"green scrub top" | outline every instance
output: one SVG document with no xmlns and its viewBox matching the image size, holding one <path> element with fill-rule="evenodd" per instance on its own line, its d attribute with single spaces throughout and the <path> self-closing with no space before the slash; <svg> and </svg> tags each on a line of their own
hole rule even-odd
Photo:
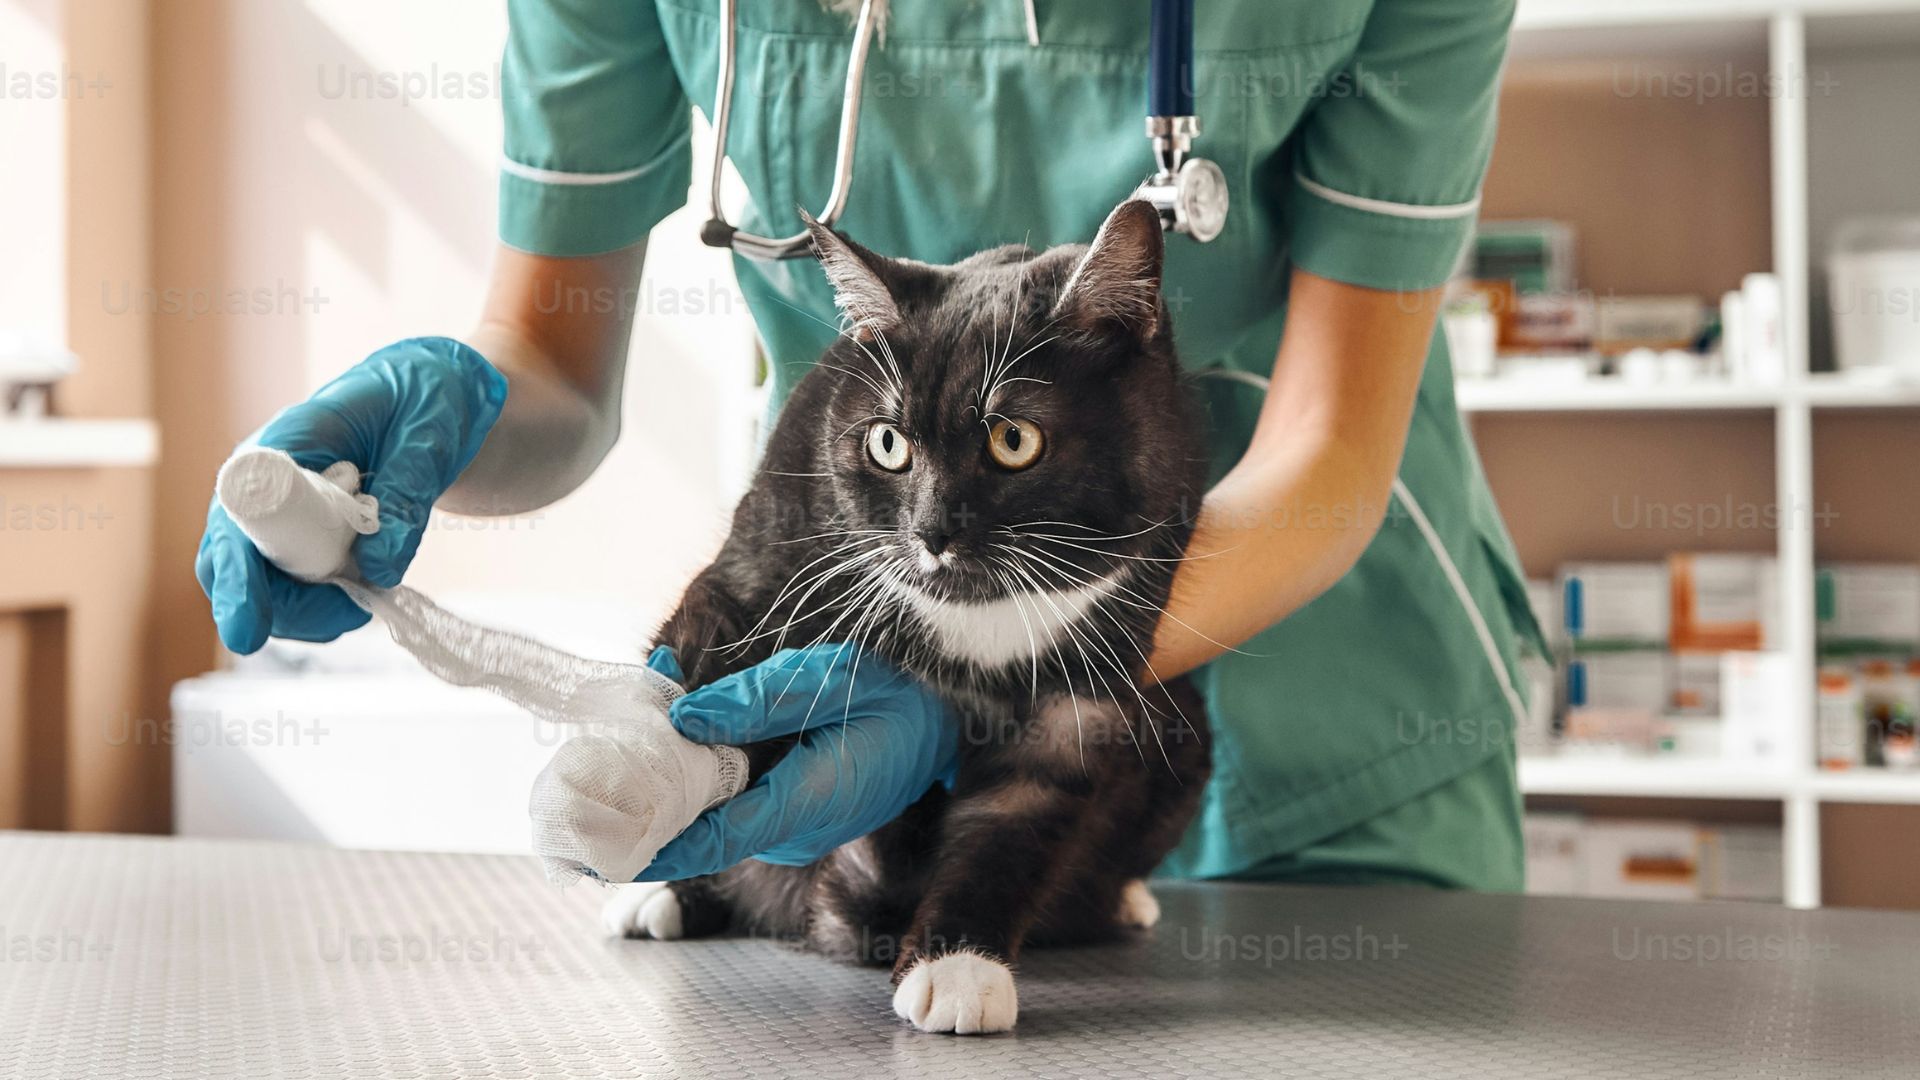
<svg viewBox="0 0 1920 1080">
<path fill-rule="evenodd" d="M 1210 706 L 1216 771 L 1194 826 L 1165 871 L 1194 877 L 1257 873 L 1337 837 L 1401 829 L 1400 846 L 1439 866 L 1434 879 L 1512 885 L 1519 874 L 1448 873 L 1447 848 L 1477 860 L 1475 833 L 1513 828 L 1512 734 L 1523 710 L 1515 642 L 1537 634 L 1516 561 L 1455 404 L 1444 340 L 1435 334 L 1387 522 L 1350 573 L 1317 600 L 1194 675 Z M 1512 0 L 1216 0 L 1196 6 L 1194 90 L 1203 128 L 1196 150 L 1223 168 L 1233 201 L 1224 232 L 1209 245 L 1170 237 L 1163 280 L 1180 352 L 1189 368 L 1270 372 L 1284 325 L 1290 264 L 1338 281 L 1384 290 L 1422 290 L 1445 282 L 1471 232 L 1487 159 Z M 897 0 L 869 62 L 850 204 L 839 225 L 872 249 L 932 262 L 952 262 L 993 244 L 1084 242 L 1152 167 L 1143 127 L 1148 0 L 1035 0 L 1040 44 L 1028 42 L 1023 0 Z M 513 0 L 504 68 L 505 154 L 500 181 L 500 233 L 508 246 L 550 255 L 589 255 L 632 245 L 690 196 L 690 104 L 711 115 L 717 57 L 715 0 Z M 830 190 L 851 29 L 849 17 L 810 0 L 741 4 L 730 155 L 752 199 L 741 226 L 768 236 L 798 232 L 797 206 L 819 207 Z M 836 316 L 827 282 L 812 259 L 768 263 L 735 257 L 737 277 L 770 354 L 777 402 L 827 346 Z M 1244 381 L 1207 379 L 1217 469 L 1224 471 L 1249 443 L 1261 392 Z M 1488 821 L 1480 796 L 1408 805 L 1474 774 L 1495 776 L 1505 820 Z M 1272 528 L 1336 528 L 1359 507 L 1278 507 Z"/>
</svg>

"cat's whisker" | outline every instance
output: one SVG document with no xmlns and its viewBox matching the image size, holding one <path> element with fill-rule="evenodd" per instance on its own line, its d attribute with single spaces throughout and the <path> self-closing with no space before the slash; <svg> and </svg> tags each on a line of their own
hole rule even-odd
<svg viewBox="0 0 1920 1080">
<path fill-rule="evenodd" d="M 1122 700 L 1106 677 L 1088 655 L 1086 646 L 1093 643 L 1096 653 L 1100 652 L 1099 643 L 1083 637 L 1075 627 L 1074 620 L 1068 617 L 1053 600 L 1046 589 L 1022 568 L 1016 572 L 1028 585 L 1033 595 L 1053 609 L 1061 621 L 1061 627 L 1067 634 L 1089 675 L 1089 689 L 1092 693 L 1092 679 L 1097 678 L 1106 692 L 1107 698 L 1117 703 Z M 1133 679 L 1123 676 L 1123 680 L 1139 695 L 1137 687 L 1132 687 Z M 1081 732 L 1082 757 L 1084 769 L 1084 733 Z M 1116 668 L 1124 673 L 1124 666 L 1117 663 L 1117 658 L 1108 656 L 1116 661 Z M 1144 761 L 1144 751 L 1140 749 L 1136 738 L 1136 749 Z M 1076 712 L 1077 723 L 1080 718 Z"/>
<path fill-rule="evenodd" d="M 982 407 L 985 408 L 1007 386 L 1024 381 L 1030 381 L 1050 385 L 1050 380 L 1031 377 L 1023 377 L 1012 379 L 1004 378 L 1020 360 L 1057 339 L 1057 334 L 1037 341 L 1019 354 L 1004 362 L 993 371 L 991 384 L 982 395 Z"/>
<path fill-rule="evenodd" d="M 827 328 L 854 345 L 879 369 L 885 374 L 896 378 L 896 388 L 900 388 L 897 379 L 897 371 L 889 372 L 859 338 L 855 332 L 858 324 L 837 325 L 829 322 L 810 312 L 777 296 L 770 296 L 776 302 Z"/>
<path fill-rule="evenodd" d="M 1112 663 L 1117 675 L 1134 694 L 1142 710 L 1142 719 L 1152 734 L 1170 772 L 1177 773 L 1167 752 L 1158 727 L 1153 724 L 1153 713 L 1157 711 L 1138 684 L 1138 677 L 1130 671 L 1103 635 L 1097 635 L 1088 627 L 1088 639 L 1095 647 L 1095 652 L 1103 652 L 1106 659 Z M 1132 636 L 1115 620 L 1114 626 L 1121 631 L 1120 636 L 1127 640 L 1138 653 L 1139 649 Z M 1030 574 L 1020 575 L 1038 590 L 1042 587 Z M 1102 677 L 1102 684 L 1107 687 L 1109 695 L 1118 701 L 1118 695 L 1113 692 L 1111 685 Z M 1051 604 L 1051 600 L 1043 590 L 1039 595 Z M 1070 623 L 1067 627 L 1068 633 L 1078 635 Z M 1098 610 L 1097 604 L 1088 610 L 1089 615 Z M 1140 752 L 1144 761 L 1144 751 Z"/>
<path fill-rule="evenodd" d="M 1155 686 L 1159 687 L 1166 698 L 1171 712 L 1162 714 L 1176 718 L 1198 737 L 1198 732 L 1183 712 L 1153 665 L 1147 652 L 1141 647 L 1138 635 L 1130 632 L 1117 613 L 1108 610 L 1099 605 L 1093 605 L 1087 612 L 1087 619 L 1105 618 L 1138 656 L 1147 674 Z M 1044 571 L 1048 571 L 1070 588 L 1087 586 L 1088 582 L 1070 575 L 1056 567 L 1050 567 L 1044 563 L 1035 563 Z M 1163 606 L 1140 603 L 1130 603 L 1134 607 L 1149 611 L 1157 615 L 1165 615 Z"/>
<path fill-rule="evenodd" d="M 904 393 L 904 377 L 890 343 L 881 328 L 877 326 L 872 328 L 876 342 L 891 369 L 895 387 Z"/>
<path fill-rule="evenodd" d="M 816 614 L 831 610 L 837 605 L 844 605 L 846 609 L 833 623 L 800 648 L 810 649 L 825 643 L 828 637 L 845 617 L 846 613 L 858 608 L 862 598 L 874 591 L 878 584 L 874 577 L 869 576 L 842 594 L 822 604 Z M 782 692 L 789 691 L 800 673 L 797 667 Z M 811 706 L 801 726 L 802 732 L 811 719 L 812 710 Z M 779 651 L 780 643 L 776 642 L 775 652 Z"/>
<path fill-rule="evenodd" d="M 1013 600 L 1029 642 L 1031 666 L 1030 700 L 1038 697 L 1038 668 L 1039 648 L 1019 590 L 1004 570 L 994 568 L 1004 566 L 1004 561 L 994 556 L 988 556 L 989 572 Z"/>
<path fill-rule="evenodd" d="M 884 402 L 889 400 L 893 396 L 889 390 L 881 386 L 863 372 L 842 365 L 832 364 L 822 360 L 818 366 L 843 373 L 858 379 L 865 383 L 873 392 L 876 396 Z"/>
<path fill-rule="evenodd" d="M 894 417 L 887 415 L 875 413 L 857 419 L 842 430 L 836 439 L 843 439 L 857 427 L 875 421 L 894 421 Z"/>
<path fill-rule="evenodd" d="M 777 611 L 781 603 L 803 578 L 812 581 L 808 576 L 813 567 L 860 548 L 864 544 L 870 544 L 876 541 L 850 540 L 834 546 L 810 560 L 793 573 L 768 605 L 766 612 L 756 624 L 748 630 L 748 638 L 733 644 L 717 646 L 715 648 L 735 649 L 742 645 L 761 629 Z M 829 566 L 822 574 L 831 573 L 836 566 Z"/>
<path fill-rule="evenodd" d="M 853 669 L 849 674 L 847 703 L 843 711 L 842 744 L 843 752 L 845 745 L 845 723 L 850 717 L 858 675 L 858 666 L 869 646 L 866 640 L 867 628 L 878 625 L 878 613 L 883 610 L 881 605 L 868 604 L 861 621 L 857 621 L 850 635 L 856 649 Z M 880 576 L 898 575 L 902 564 L 895 564 L 895 567 L 880 570 Z"/>
<path fill-rule="evenodd" d="M 852 674 L 856 674 L 861 652 L 857 631 L 861 623 L 881 608 L 869 603 L 888 583 L 891 577 L 884 568 L 881 573 L 872 575 L 844 597 L 845 609 L 806 647 L 811 648 L 829 640 L 848 615 L 858 611 L 862 612 L 855 624 L 855 639 L 851 642 L 854 668 Z M 806 730 L 826 688 L 827 681 L 823 680 L 811 702 L 799 728 L 800 733 Z M 851 699 L 843 716 L 843 723 L 850 717 Z M 793 684 L 790 677 L 788 688 Z"/>
<path fill-rule="evenodd" d="M 1053 544 L 1088 552 L 1110 559 L 1122 559 L 1141 562 L 1173 564 L 1202 561 L 1225 554 L 1226 550 L 1211 552 L 1200 555 L 1160 556 L 1141 555 L 1119 552 L 1107 551 L 1062 538 L 1036 533 L 1020 533 L 1021 537 L 1043 543 Z"/>
<path fill-rule="evenodd" d="M 775 635 L 777 650 L 793 626 L 830 608 L 833 601 L 826 601 L 820 609 L 802 614 L 805 605 L 818 590 L 835 577 L 853 570 L 886 553 L 888 549 L 882 537 L 843 545 L 814 560 L 795 574 L 768 607 L 767 614 L 740 640 L 720 647 L 730 650 L 737 650 L 754 641 Z M 805 588 L 793 603 L 794 613 L 778 630 L 761 629 L 778 611 L 783 600 L 798 588 Z M 794 582 L 812 566 L 850 550 L 854 552 L 807 578 L 808 584 L 796 587 Z M 866 546 L 863 551 L 860 546 L 863 542 Z"/>
<path fill-rule="evenodd" d="M 1269 654 L 1253 653 L 1221 642 L 1203 632 L 1166 610 L 1163 603 L 1155 603 L 1129 586 L 1118 575 L 1096 580 L 1104 581 L 1115 593 L 1124 593 L 1131 601 L 1115 594 L 1114 598 L 1135 607 L 1154 612 L 1157 617 L 1166 618 L 1223 651 L 1245 656 L 1259 658 Z M 1050 559 L 1081 573 L 1091 573 L 1069 563 L 1065 563 L 1052 553 L 1036 550 L 1032 551 L 1013 545 L 1000 545 L 1031 560 Z"/>
<path fill-rule="evenodd" d="M 1082 542 L 1104 542 L 1135 538 L 1164 528 L 1173 523 L 1174 519 L 1168 518 L 1128 533 L 1102 534 L 1091 526 L 1069 521 L 1041 521 L 1018 523 L 999 527 L 1003 531 L 1014 532 L 1020 535 L 1054 535 L 1031 531 L 1043 527 L 1066 527 L 1084 530 L 1093 535 L 1069 537 Z"/>
<path fill-rule="evenodd" d="M 769 542 L 769 546 L 778 546 L 805 542 L 839 536 L 870 536 L 874 535 L 889 536 L 894 534 L 897 530 L 887 529 L 837 529 L 806 536 Z M 828 474 L 788 474 L 792 475 L 830 475 Z"/>
<path fill-rule="evenodd" d="M 786 635 L 795 624 L 823 616 L 838 604 L 844 604 L 850 612 L 862 599 L 866 590 L 864 582 L 851 590 L 823 601 L 819 607 L 803 616 L 797 615 L 783 628 L 774 643 L 775 652 L 785 646 Z M 848 612 L 843 611 L 828 628 L 809 645 L 822 643 Z M 856 565 L 848 567 L 849 571 L 874 560 L 864 554 Z M 869 554 L 875 556 L 886 553 L 887 549 L 883 547 Z M 796 607 L 804 603 L 804 598 Z"/>
</svg>

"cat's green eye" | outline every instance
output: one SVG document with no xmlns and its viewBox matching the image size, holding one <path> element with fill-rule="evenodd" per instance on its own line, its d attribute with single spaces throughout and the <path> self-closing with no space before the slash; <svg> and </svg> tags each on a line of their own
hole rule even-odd
<svg viewBox="0 0 1920 1080">
<path fill-rule="evenodd" d="M 893 424 L 878 422 L 869 427 L 866 440 L 867 451 L 874 462 L 882 468 L 894 472 L 904 471 L 911 461 L 911 443 Z"/>
<path fill-rule="evenodd" d="M 989 452 L 994 461 L 1003 468 L 1014 471 L 1025 469 L 1038 460 L 1044 445 L 1044 436 L 1039 426 L 1027 420 L 1001 418 L 993 423 L 989 430 Z"/>
</svg>

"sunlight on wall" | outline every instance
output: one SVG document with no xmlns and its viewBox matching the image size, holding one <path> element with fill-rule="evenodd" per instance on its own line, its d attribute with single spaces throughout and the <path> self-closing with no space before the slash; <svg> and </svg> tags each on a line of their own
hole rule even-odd
<svg viewBox="0 0 1920 1080">
<path fill-rule="evenodd" d="M 355 0 L 310 0 L 297 16 L 254 15 L 286 52 L 290 94 L 251 106 L 268 109 L 262 128 L 283 122 L 300 137 L 292 157 L 247 153 L 248 187 L 285 192 L 272 210 L 299 223 L 298 264 L 287 268 L 309 316 L 298 320 L 305 387 L 309 391 L 387 341 L 420 334 L 463 334 L 478 314 L 494 240 L 494 177 L 500 142 L 498 61 L 505 33 L 504 5 L 494 0 L 417 0 L 401 5 Z M 726 256 L 697 242 L 698 214 L 683 209 L 657 229 L 650 244 L 625 398 L 623 439 L 598 474 L 573 496 L 532 516 L 494 520 L 437 515 L 409 581 L 435 592 L 593 597 L 625 605 L 643 622 L 659 618 L 716 545 L 745 463 L 755 403 L 749 386 L 753 335 Z"/>
<path fill-rule="evenodd" d="M 16 334 L 41 347 L 66 345 L 64 246 L 66 221 L 66 109 L 83 106 L 87 94 L 94 93 L 86 75 L 69 68 L 59 36 L 59 12 L 53 4 L 0 2 L 0 105 L 0 143 L 5 161 L 0 167 L 0 251 L 9 255 L 0 261 L 0 348 Z"/>
</svg>

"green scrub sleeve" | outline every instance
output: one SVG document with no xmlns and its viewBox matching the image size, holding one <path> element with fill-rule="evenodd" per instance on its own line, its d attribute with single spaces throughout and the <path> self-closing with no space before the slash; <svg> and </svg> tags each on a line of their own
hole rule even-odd
<svg viewBox="0 0 1920 1080">
<path fill-rule="evenodd" d="M 1480 188 L 1492 147 L 1500 75 L 1514 0 L 1381 0 L 1371 12 L 1347 67 L 1303 120 L 1284 202 L 1294 265 L 1333 280 L 1375 289 L 1416 290 L 1438 286 L 1449 277 L 1474 227 Z"/>
<path fill-rule="evenodd" d="M 597 254 L 630 246 L 686 201 L 690 182 L 690 106 L 672 66 L 654 3 L 595 0 L 509 0 L 509 38 L 502 63 L 504 150 L 499 180 L 499 234 L 506 245 L 535 254 L 569 256 Z"/>
</svg>

